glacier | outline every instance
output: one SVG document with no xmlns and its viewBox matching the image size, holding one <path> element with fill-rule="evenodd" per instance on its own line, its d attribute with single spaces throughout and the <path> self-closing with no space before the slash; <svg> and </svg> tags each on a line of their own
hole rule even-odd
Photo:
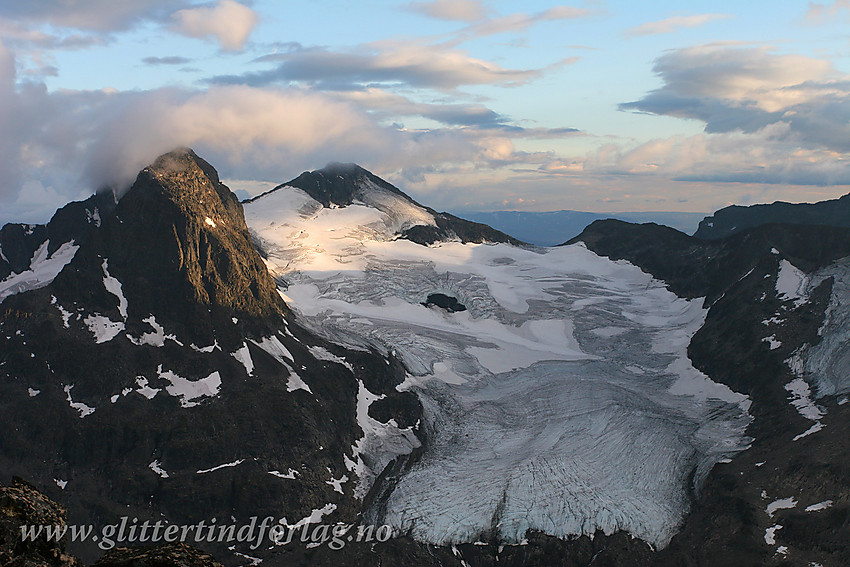
<svg viewBox="0 0 850 567">
<path fill-rule="evenodd" d="M 806 344 L 787 361 L 793 372 L 811 386 L 817 399 L 827 396 L 836 396 L 850 392 L 850 301 L 850 260 L 842 259 L 812 274 L 803 280 L 800 290 L 801 294 L 808 293 L 829 278 L 833 280 L 832 291 L 824 322 L 818 333 L 822 339 L 814 345 Z"/>
<path fill-rule="evenodd" d="M 326 208 L 298 188 L 284 186 L 244 205 L 246 221 L 284 298 L 307 327 L 348 348 L 375 348 L 402 359 L 408 374 L 400 388 L 416 392 L 424 407 L 422 454 L 370 516 L 425 543 L 452 544 L 496 539 L 504 543 L 521 543 L 529 529 L 560 537 L 624 530 L 661 549 L 679 528 L 695 492 L 715 464 L 748 447 L 749 398 L 711 380 L 692 366 L 686 348 L 708 313 L 700 300 L 683 300 L 636 266 L 596 255 L 581 244 L 547 249 L 499 244 L 444 242 L 426 247 L 397 237 L 400 228 L 434 222 L 428 211 L 375 185 L 362 188 L 361 199 L 346 207 Z M 374 423 L 356 448 L 373 470 L 357 466 L 361 495 L 390 459 L 419 445 L 387 423 L 385 435 Z M 455 298 L 468 309 L 452 313 L 423 303 L 434 292 Z M 369 392 L 360 392 L 364 400 L 378 399 Z"/>
</svg>

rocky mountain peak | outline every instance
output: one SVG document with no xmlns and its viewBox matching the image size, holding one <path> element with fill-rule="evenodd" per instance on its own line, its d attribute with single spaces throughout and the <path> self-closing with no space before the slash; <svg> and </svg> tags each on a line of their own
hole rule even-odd
<svg viewBox="0 0 850 567">
<path fill-rule="evenodd" d="M 326 207 L 337 206 L 347 206 L 358 200 L 363 200 L 364 189 L 376 187 L 393 194 L 417 206 L 421 206 L 400 190 L 382 179 L 356 164 L 333 162 L 323 168 L 314 171 L 304 172 L 296 178 L 278 187 L 288 186 L 296 187 L 304 191 L 314 199 Z"/>
<path fill-rule="evenodd" d="M 229 321 L 233 316 L 264 319 L 285 313 L 286 309 L 262 260 L 252 243 L 238 199 L 220 180 L 215 169 L 188 148 L 182 148 L 161 156 L 140 172 L 135 182 L 121 199 L 112 214 L 103 220 L 103 226 L 77 254 L 72 263 L 55 281 L 59 290 L 103 289 L 104 260 L 110 275 L 122 283 L 124 294 L 129 301 L 129 317 L 142 319 L 151 314 L 166 313 L 188 333 L 195 329 L 205 335 L 204 326 L 213 324 L 209 317 Z M 105 305 L 95 305 L 98 309 L 114 311 L 116 304 L 115 296 L 106 292 L 100 295 Z"/>
</svg>

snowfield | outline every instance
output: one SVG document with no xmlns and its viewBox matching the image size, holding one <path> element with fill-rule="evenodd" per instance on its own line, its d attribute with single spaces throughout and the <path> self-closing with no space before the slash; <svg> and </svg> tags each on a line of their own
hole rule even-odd
<svg viewBox="0 0 850 567">
<path fill-rule="evenodd" d="M 428 247 L 396 238 L 400 227 L 434 223 L 430 213 L 379 187 L 366 188 L 364 202 L 341 208 L 324 208 L 300 189 L 284 187 L 245 205 L 246 220 L 284 297 L 303 323 L 333 341 L 354 348 L 374 347 L 401 358 L 409 372 L 400 388 L 415 391 L 424 405 L 427 440 L 422 458 L 397 483 L 375 519 L 424 541 L 440 544 L 470 543 L 494 534 L 504 543 L 520 543 L 531 528 L 559 537 L 624 530 L 660 548 L 668 544 L 689 508 L 689 497 L 716 463 L 747 447 L 748 398 L 714 382 L 694 368 L 687 357 L 687 345 L 706 317 L 701 300 L 683 300 L 634 265 L 598 256 L 581 245 L 548 249 L 527 249 L 506 245 L 443 243 Z M 374 425 L 356 448 L 371 463 L 384 463 L 404 448 L 381 437 L 381 429 Z M 468 310 L 452 313 L 422 304 L 433 292 L 455 297 Z M 381 470 L 358 470 L 360 494 Z"/>
</svg>

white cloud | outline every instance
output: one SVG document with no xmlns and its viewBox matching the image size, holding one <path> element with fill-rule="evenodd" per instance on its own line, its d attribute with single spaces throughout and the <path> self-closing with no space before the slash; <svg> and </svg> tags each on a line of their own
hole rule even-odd
<svg viewBox="0 0 850 567">
<path fill-rule="evenodd" d="M 221 0 L 213 7 L 204 6 L 187 8 L 175 12 L 171 17 L 176 21 L 173 29 L 179 33 L 195 38 L 214 37 L 219 43 L 222 49 L 234 51 L 241 50 L 251 33 L 258 20 L 257 14 L 250 8 L 233 0 Z"/>
<path fill-rule="evenodd" d="M 541 23 L 582 18 L 588 16 L 591 11 L 566 5 L 561 5 L 533 14 L 517 13 L 490 19 L 468 26 L 459 32 L 455 38 L 447 43 L 451 45 L 455 45 L 474 38 L 513 32 L 520 32 Z"/>
<path fill-rule="evenodd" d="M 675 16 L 657 21 L 649 22 L 637 26 L 626 31 L 626 35 L 635 36 L 655 35 L 659 34 L 672 33 L 681 28 L 690 28 L 699 27 L 713 21 L 731 18 L 731 16 L 727 14 L 712 13 L 686 16 Z"/>
<path fill-rule="evenodd" d="M 481 20 L 486 16 L 487 10 L 479 0 L 434 0 L 426 2 L 414 2 L 409 5 L 409 9 L 437 19 L 453 21 L 465 21 L 469 22 Z"/>
<path fill-rule="evenodd" d="M 807 20 L 812 23 L 820 23 L 826 20 L 832 20 L 844 11 L 850 11 L 850 0 L 836 0 L 831 3 L 823 4 L 810 2 L 806 17 Z"/>
</svg>

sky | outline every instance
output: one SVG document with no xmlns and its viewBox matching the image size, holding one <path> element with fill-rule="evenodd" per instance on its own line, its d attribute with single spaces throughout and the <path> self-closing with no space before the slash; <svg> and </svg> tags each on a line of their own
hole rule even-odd
<svg viewBox="0 0 850 567">
<path fill-rule="evenodd" d="M 0 5 L 0 222 L 45 222 L 56 208 L 106 186 L 126 190 L 139 170 L 170 149 L 187 145 L 215 166 L 231 189 L 256 193 L 332 161 L 355 162 L 393 183 L 425 205 L 452 212 L 506 210 L 665 211 L 710 212 L 730 204 L 819 201 L 850 193 L 850 0 L 827 2 L 694 0 L 690 2 L 589 0 L 570 4 L 532 0 L 313 1 L 229 0 L 4 0 Z"/>
</svg>

